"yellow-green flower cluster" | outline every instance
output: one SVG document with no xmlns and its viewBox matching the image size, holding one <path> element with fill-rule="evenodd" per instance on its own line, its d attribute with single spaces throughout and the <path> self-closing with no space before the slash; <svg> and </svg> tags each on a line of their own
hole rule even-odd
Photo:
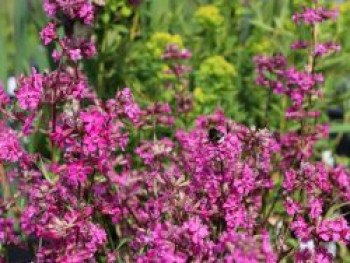
<svg viewBox="0 0 350 263">
<path fill-rule="evenodd" d="M 344 20 L 348 20 L 348 15 L 350 11 L 350 3 L 348 0 L 340 3 L 337 2 L 332 4 L 332 8 L 334 9 L 338 9 L 339 11 L 339 18 Z"/>
<path fill-rule="evenodd" d="M 155 32 L 151 37 L 148 43 L 147 42 L 147 46 L 151 52 L 151 53 L 157 57 L 160 57 L 163 53 L 168 45 L 171 44 L 176 44 L 180 47 L 178 48 L 183 48 L 183 41 L 180 35 L 175 34 L 175 35 L 170 34 L 165 32 Z"/>
<path fill-rule="evenodd" d="M 198 8 L 195 13 L 195 18 L 197 22 L 197 23 L 206 28 L 216 28 L 223 24 L 224 20 L 223 16 L 220 13 L 220 11 L 216 6 L 212 5 L 206 5 Z"/>
<path fill-rule="evenodd" d="M 349 14 L 350 10 L 350 2 L 346 1 L 342 2 L 344 3 L 339 4 L 339 11 L 341 15 L 345 15 Z"/>
<path fill-rule="evenodd" d="M 236 69 L 235 69 L 234 65 L 230 64 L 223 56 L 216 55 L 208 58 L 201 63 L 199 71 L 199 75 L 202 77 L 206 76 L 207 78 L 208 76 L 212 77 L 212 76 L 218 79 L 229 78 L 231 79 L 236 73 Z"/>
<path fill-rule="evenodd" d="M 251 51 L 255 54 L 267 53 L 273 46 L 270 39 L 266 37 L 263 37 L 258 39 L 254 38 L 249 39 L 247 44 Z"/>
<path fill-rule="evenodd" d="M 212 56 L 203 61 L 201 65 L 197 74 L 197 87 L 198 87 L 195 91 L 195 95 L 196 99 L 200 102 L 204 102 L 210 100 L 215 100 L 219 96 L 218 91 L 227 90 L 233 87 L 233 78 L 236 74 L 236 70 L 234 66 L 230 63 L 222 56 Z"/>
</svg>

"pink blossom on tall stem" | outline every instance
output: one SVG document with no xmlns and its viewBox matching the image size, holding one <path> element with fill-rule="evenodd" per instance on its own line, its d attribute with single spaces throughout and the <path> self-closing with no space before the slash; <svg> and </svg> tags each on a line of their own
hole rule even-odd
<svg viewBox="0 0 350 263">
<path fill-rule="evenodd" d="M 79 11 L 78 12 L 79 17 L 82 18 L 85 24 L 91 24 L 93 22 L 94 18 L 94 10 L 93 6 L 89 3 L 86 3 L 81 6 Z"/>
<path fill-rule="evenodd" d="M 326 43 L 321 43 L 316 46 L 314 51 L 314 55 L 318 57 L 323 56 L 331 52 L 339 52 L 341 50 L 341 46 L 337 44 L 330 42 Z"/>
<path fill-rule="evenodd" d="M 49 17 L 53 17 L 56 13 L 58 9 L 58 4 L 57 6 L 56 1 L 52 0 L 44 0 L 44 9 L 46 13 Z"/>
<path fill-rule="evenodd" d="M 292 50 L 299 49 L 305 49 L 309 47 L 310 43 L 303 41 L 297 41 L 293 43 L 292 43 L 290 47 Z"/>
<path fill-rule="evenodd" d="M 329 10 L 323 7 L 318 7 L 316 8 L 305 8 L 304 12 L 294 14 L 293 17 L 293 21 L 297 23 L 303 22 L 307 24 L 313 24 L 322 22 L 326 20 L 332 19 L 334 20 L 337 18 L 338 14 L 338 10 Z"/>
<path fill-rule="evenodd" d="M 193 106 L 192 96 L 188 89 L 188 75 L 193 69 L 189 66 L 185 64 L 192 57 L 192 53 L 187 49 L 182 49 L 176 44 L 169 44 L 166 48 L 164 52 L 161 57 L 163 61 L 167 62 L 168 68 L 165 72 L 166 75 L 174 79 L 173 82 L 167 80 L 165 84 L 167 88 L 172 88 L 175 90 L 176 94 L 175 98 L 177 107 L 176 111 L 179 113 L 186 113 L 190 112 Z"/>
<path fill-rule="evenodd" d="M 37 71 L 34 67 L 32 70 L 32 74 L 29 76 L 21 76 L 18 81 L 18 85 L 19 87 L 17 91 L 16 92 L 16 96 L 18 100 L 20 107 L 24 110 L 37 110 L 40 105 L 42 99 L 43 91 L 43 77 L 41 74 L 37 73 Z"/>
<path fill-rule="evenodd" d="M 82 59 L 81 50 L 79 49 L 72 49 L 68 51 L 70 59 L 73 61 L 77 61 Z"/>
<path fill-rule="evenodd" d="M 40 36 L 45 46 L 49 44 L 54 40 L 57 38 L 56 25 L 55 23 L 51 22 L 47 24 L 45 28 L 40 32 Z"/>
<path fill-rule="evenodd" d="M 93 23 L 95 16 L 95 10 L 93 4 L 88 0 L 76 0 L 72 1 L 60 0 L 44 0 L 44 9 L 49 17 L 53 17 L 59 12 L 61 12 L 67 16 L 71 19 L 81 19 L 85 24 L 89 24 Z"/>
</svg>

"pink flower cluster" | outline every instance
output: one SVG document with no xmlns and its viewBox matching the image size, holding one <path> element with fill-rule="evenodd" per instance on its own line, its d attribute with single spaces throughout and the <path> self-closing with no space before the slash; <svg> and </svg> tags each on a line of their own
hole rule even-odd
<svg viewBox="0 0 350 263">
<path fill-rule="evenodd" d="M 186 49 L 182 49 L 181 51 L 178 46 L 174 44 L 171 44 L 167 46 L 165 51 L 163 55 L 162 54 L 162 59 L 166 61 L 169 61 L 169 69 L 166 73 L 171 75 L 172 74 L 179 78 L 186 74 L 192 70 L 191 67 L 185 65 L 181 63 L 182 59 L 184 61 L 189 60 L 192 56 L 191 52 Z"/>
<path fill-rule="evenodd" d="M 49 22 L 46 27 L 42 29 L 41 33 L 40 31 L 40 36 L 42 40 L 44 45 L 47 45 L 51 43 L 52 41 L 57 39 L 58 37 L 57 33 L 56 24 L 53 22 Z"/>
<path fill-rule="evenodd" d="M 320 137 L 327 137 L 327 126 L 310 123 L 320 115 L 312 107 L 312 97 L 321 96 L 322 75 L 315 70 L 314 59 L 325 52 L 315 44 L 311 50 L 320 49 L 319 53 L 311 52 L 311 63 L 304 71 L 288 65 L 287 58 L 282 55 L 256 57 L 258 84 L 277 94 L 288 96 L 291 105 L 287 110 L 288 121 L 300 123 L 299 130 L 282 133 L 264 128 L 247 127 L 227 119 L 222 111 L 218 110 L 211 115 L 198 117 L 193 128 L 176 130 L 176 117 L 169 104 L 157 102 L 144 108 L 139 107 L 128 87 L 118 91 L 113 98 L 103 101 L 90 89 L 79 63 L 83 57 L 89 58 L 95 51 L 90 39 L 77 37 L 64 27 L 65 37 L 58 38 L 57 29 L 68 25 L 57 19 L 48 23 L 41 33 L 44 44 L 57 43 L 62 50 L 53 53 L 59 64 L 55 71 L 39 73 L 34 68 L 30 75 L 19 77 L 15 106 L 10 107 L 10 100 L 4 91 L 0 89 L 0 110 L 5 119 L 0 122 L 0 162 L 6 167 L 6 173 L 16 184 L 17 194 L 26 199 L 24 209 L 14 218 L 7 208 L 16 204 L 15 200 L 3 200 L 0 207 L 0 243 L 5 244 L 20 242 L 13 228 L 18 222 L 21 233 L 34 239 L 37 244 L 34 248 L 35 262 L 116 262 L 126 260 L 137 262 L 277 262 L 288 256 L 293 249 L 296 262 L 331 262 L 334 256 L 324 247 L 327 242 L 349 243 L 350 229 L 345 219 L 338 213 L 327 216 L 334 199 L 339 204 L 350 200 L 350 175 L 343 166 L 334 168 L 313 160 L 313 147 Z M 45 4 L 46 12 L 51 16 L 67 16 L 70 21 L 80 20 L 92 24 L 94 9 L 90 1 L 47 0 Z M 49 153 L 27 153 L 23 138 L 37 132 L 49 140 Z M 162 59 L 177 69 L 182 61 L 190 58 L 190 52 L 171 45 L 165 51 Z M 316 8 L 297 15 L 296 21 L 302 20 L 311 25 L 331 17 L 333 13 L 322 8 Z M 184 72 L 176 70 L 172 74 L 179 78 L 176 84 L 186 91 Z M 44 110 L 51 120 L 35 123 Z M 286 238 L 294 238 L 298 245 L 291 249 Z M 314 249 L 301 247 L 303 242 L 313 242 Z M 282 203 L 284 210 L 275 211 L 275 203 Z M 10 123 L 15 127 L 22 126 L 20 132 L 6 126 Z M 280 230 L 276 221 L 286 225 L 286 229 Z M 307 47 L 301 42 L 294 47 Z M 328 44 L 327 49 L 338 49 Z M 160 133 L 163 128 L 169 133 Z"/>
<path fill-rule="evenodd" d="M 51 259 L 55 259 L 58 262 L 70 262 L 74 259 L 75 262 L 82 262 L 93 258 L 95 254 L 103 245 L 106 241 L 106 233 L 104 229 L 93 221 L 93 212 L 92 208 L 80 203 L 78 199 L 74 196 L 74 190 L 62 184 L 58 184 L 54 186 L 48 184 L 48 182 L 42 181 L 38 175 L 37 182 L 25 187 L 28 192 L 28 197 L 30 202 L 23 212 L 21 219 L 21 227 L 24 232 L 29 235 L 34 235 L 39 239 L 43 240 L 44 245 L 37 250 L 37 261 L 42 262 L 46 262 Z M 68 202 L 69 207 L 65 206 Z"/>
<path fill-rule="evenodd" d="M 189 50 L 185 49 L 180 49 L 177 44 L 169 44 L 163 54 L 161 58 L 166 62 L 169 68 L 165 72 L 169 77 L 173 77 L 175 79 L 172 83 L 170 82 L 166 83 L 166 86 L 175 89 L 176 94 L 175 96 L 177 108 L 177 112 L 182 113 L 187 113 L 191 111 L 193 107 L 193 103 L 192 96 L 188 89 L 188 81 L 187 76 L 192 70 L 192 68 L 186 64 L 192 56 L 192 54 Z"/>
<path fill-rule="evenodd" d="M 92 95 L 87 86 L 87 81 L 85 77 L 78 68 L 74 69 L 70 68 L 66 69 L 57 70 L 43 74 L 38 73 L 33 67 L 31 76 L 21 76 L 18 81 L 19 88 L 16 91 L 16 95 L 19 105 L 22 110 L 27 110 L 36 111 L 46 104 L 53 104 L 64 101 L 71 100 L 79 100 L 85 98 L 92 98 Z"/>
<path fill-rule="evenodd" d="M 73 19 L 78 19 L 82 20 L 85 24 L 89 24 L 93 23 L 95 15 L 95 9 L 91 1 L 85 0 L 76 0 L 72 1 L 68 0 L 44 0 L 44 9 L 46 13 L 49 17 L 53 17 L 59 13 L 66 15 L 70 19 L 75 20 Z"/>
<path fill-rule="evenodd" d="M 6 245 L 13 244 L 17 244 L 19 243 L 19 239 L 17 235 L 15 234 L 14 229 L 14 222 L 13 218 L 5 218 L 1 216 L 0 217 L 0 243 Z M 4 209 L 0 208 L 0 211 L 3 215 L 4 213 Z M 0 204 L 1 206 L 1 202 Z"/>
<path fill-rule="evenodd" d="M 286 94 L 292 101 L 291 107 L 286 112 L 287 118 L 296 119 L 300 119 L 306 117 L 314 118 L 319 116 L 319 112 L 307 111 L 303 110 L 303 105 L 310 96 L 319 96 L 323 94 L 316 87 L 323 83 L 323 76 L 319 73 L 312 73 L 305 71 L 300 71 L 293 67 L 288 68 L 286 64 L 286 58 L 280 55 L 272 57 L 268 57 L 262 56 L 255 58 L 258 73 L 257 84 L 272 90 L 276 93 L 281 94 Z"/>
<path fill-rule="evenodd" d="M 0 154 L 0 162 L 15 162 L 19 161 L 23 151 L 18 137 L 15 131 L 10 128 L 6 127 L 6 125 L 2 120 L 0 123 L 0 145 L 1 149 Z"/>
<path fill-rule="evenodd" d="M 313 109 L 313 99 L 322 96 L 321 86 L 323 82 L 323 77 L 321 73 L 317 72 L 315 67 L 316 59 L 334 51 L 340 51 L 340 45 L 331 42 L 318 43 L 314 36 L 315 24 L 336 17 L 338 12 L 319 7 L 315 0 L 315 8 L 306 8 L 304 12 L 295 14 L 292 19 L 298 24 L 302 21 L 311 26 L 312 35 L 313 39 L 294 42 L 291 46 L 292 49 L 310 49 L 309 64 L 301 70 L 293 66 L 288 67 L 287 58 L 277 55 L 272 57 L 260 56 L 255 59 L 258 74 L 257 79 L 257 84 L 266 88 L 274 93 L 286 95 L 290 100 L 290 105 L 286 110 L 286 118 L 299 122 L 300 127 L 298 131 L 290 131 L 285 134 L 279 134 L 277 138 L 282 159 L 278 166 L 284 177 L 282 183 L 281 195 L 284 199 L 283 204 L 288 215 L 293 217 L 289 228 L 301 242 L 312 242 L 316 246 L 313 251 L 309 248 L 300 248 L 295 256 L 296 262 L 305 262 L 309 259 L 313 262 L 332 262 L 334 256 L 326 250 L 323 244 L 329 242 L 336 242 L 349 243 L 350 229 L 345 219 L 340 215 L 330 219 L 325 217 L 334 197 L 333 190 L 337 191 L 336 196 L 344 202 L 349 200 L 348 188 L 349 174 L 341 167 L 333 168 L 312 160 L 313 152 L 313 147 L 319 138 L 328 138 L 328 126 L 317 124 L 317 120 L 320 115 L 318 111 Z"/>
<path fill-rule="evenodd" d="M 264 56 L 258 56 L 254 58 L 254 62 L 255 62 L 258 75 L 256 79 L 256 84 L 263 87 L 268 88 L 272 90 L 277 93 L 283 93 L 283 78 L 285 74 L 287 67 L 287 62 L 286 57 L 280 54 L 272 57 Z"/>
<path fill-rule="evenodd" d="M 20 87 L 16 92 L 16 96 L 18 100 L 20 107 L 24 110 L 28 110 L 33 111 L 37 110 L 41 101 L 42 96 L 43 92 L 43 77 L 41 74 L 37 73 L 36 69 L 32 68 L 32 74 L 28 77 L 23 76 L 19 78 L 18 82 L 18 86 Z"/>
<path fill-rule="evenodd" d="M 54 41 L 56 41 L 60 49 L 55 49 L 52 54 L 53 59 L 58 62 L 63 58 L 66 57 L 75 62 L 79 61 L 83 58 L 90 58 L 96 54 L 96 49 L 94 43 L 89 39 L 81 36 L 74 36 L 75 33 L 79 34 L 79 32 L 74 33 L 76 20 L 79 19 L 88 25 L 85 26 L 89 28 L 94 21 L 94 7 L 91 1 L 83 0 L 68 1 L 64 0 L 44 0 L 44 8 L 47 14 L 51 17 L 57 16 L 56 21 L 49 22 L 39 33 L 44 45 L 48 45 Z M 57 31 L 58 24 L 57 20 L 62 24 L 66 35 L 60 39 L 59 39 Z M 63 17 L 59 15 L 63 13 Z"/>
<path fill-rule="evenodd" d="M 320 57 L 325 56 L 333 52 L 340 52 L 341 48 L 341 46 L 335 43 L 331 42 L 326 42 L 328 43 L 318 43 L 314 48 L 313 55 L 316 57 Z M 309 48 L 311 44 L 309 42 L 301 41 L 297 41 L 291 44 L 291 49 L 295 50 L 300 49 L 304 49 Z"/>
<path fill-rule="evenodd" d="M 273 184 L 270 175 L 272 154 L 278 150 L 278 144 L 266 130 L 254 131 L 231 122 L 224 117 L 223 113 L 219 111 L 212 115 L 198 118 L 196 128 L 189 132 L 179 130 L 176 135 L 180 149 L 175 153 L 174 143 L 166 138 L 155 141 L 144 142 L 136 151 L 148 169 L 142 173 L 145 178 L 147 192 L 151 193 L 157 183 L 157 193 L 152 194 L 143 205 L 137 200 L 129 200 L 135 203 L 139 232 L 133 245 L 137 251 L 144 248 L 149 247 L 149 251 L 138 257 L 138 262 L 161 262 L 165 259 L 173 259 L 177 262 L 185 262 L 189 260 L 214 261 L 220 257 L 228 262 L 237 255 L 246 260 L 241 262 L 257 262 L 261 257 L 270 262 L 274 262 L 275 256 L 267 238 L 262 240 L 252 234 L 258 225 L 259 213 L 262 207 L 262 195 L 264 191 L 270 189 Z M 223 140 L 213 141 L 208 135 L 208 129 L 212 126 L 217 127 L 223 134 Z M 249 237 L 253 241 L 251 250 L 258 253 L 253 254 L 246 250 L 243 244 L 249 243 Z M 187 181 L 183 174 L 191 174 Z M 246 231 L 241 236 L 236 230 Z M 248 152 L 257 152 L 253 157 Z M 238 248 L 238 242 L 243 242 L 242 246 Z M 171 166 L 165 164 L 172 160 Z M 143 189 L 136 190 L 141 194 Z"/>
<path fill-rule="evenodd" d="M 331 52 L 339 52 L 341 50 L 341 46 L 332 42 L 327 42 L 329 43 L 321 43 L 316 46 L 314 51 L 314 55 L 318 57 L 324 56 Z"/>
<path fill-rule="evenodd" d="M 296 23 L 305 22 L 303 23 L 310 24 L 320 23 L 322 22 L 331 19 L 335 20 L 338 16 L 338 10 L 330 10 L 323 7 L 319 7 L 315 8 L 305 8 L 303 12 L 294 14 L 293 17 L 293 21 Z"/>
<path fill-rule="evenodd" d="M 130 119 L 134 124 L 138 123 L 141 115 L 141 111 L 139 106 L 134 101 L 133 95 L 130 90 L 131 89 L 126 88 L 119 92 L 117 92 L 115 99 L 112 99 L 108 100 L 107 105 L 109 113 L 111 116 L 116 117 L 126 117 Z"/>
</svg>

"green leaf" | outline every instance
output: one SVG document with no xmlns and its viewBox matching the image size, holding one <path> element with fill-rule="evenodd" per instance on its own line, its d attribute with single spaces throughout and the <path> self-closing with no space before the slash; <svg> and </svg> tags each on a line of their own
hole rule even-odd
<svg viewBox="0 0 350 263">
<path fill-rule="evenodd" d="M 169 17 L 169 0 L 154 0 L 152 1 L 151 2 L 150 11 L 151 25 L 151 29 L 154 31 L 168 31 L 169 19 L 165 19 Z"/>
<path fill-rule="evenodd" d="M 3 81 L 4 84 L 6 84 L 7 76 L 7 69 L 8 65 L 7 61 L 7 57 L 6 38 L 6 31 L 4 30 L 0 30 L 0 51 L 1 49 L 0 56 L 0 80 Z M 5 20 L 3 16 L 0 19 L 0 27 L 2 28 L 6 28 L 6 24 L 4 20 Z"/>
<path fill-rule="evenodd" d="M 118 250 L 133 239 L 129 238 L 122 238 L 117 247 L 117 251 Z"/>
<path fill-rule="evenodd" d="M 28 0 L 15 0 L 14 13 L 14 29 L 15 27 L 14 36 L 16 50 L 15 57 L 15 69 L 16 73 L 20 74 L 29 69 L 27 62 L 28 57 L 27 56 L 27 46 L 26 44 L 28 40 L 27 28 L 28 28 Z"/>
<path fill-rule="evenodd" d="M 54 184 L 58 181 L 58 175 L 56 175 L 52 172 L 48 171 L 47 170 L 45 166 L 45 164 L 41 158 L 40 163 L 40 168 L 42 173 L 45 178 L 49 183 Z"/>
<path fill-rule="evenodd" d="M 350 123 L 332 123 L 330 126 L 330 132 L 333 133 L 343 133 L 350 132 Z"/>
<path fill-rule="evenodd" d="M 337 210 L 345 206 L 346 206 L 350 205 L 350 202 L 343 202 L 345 203 L 336 204 L 331 207 L 327 212 L 325 216 L 325 218 L 327 218 L 332 217 Z"/>
</svg>

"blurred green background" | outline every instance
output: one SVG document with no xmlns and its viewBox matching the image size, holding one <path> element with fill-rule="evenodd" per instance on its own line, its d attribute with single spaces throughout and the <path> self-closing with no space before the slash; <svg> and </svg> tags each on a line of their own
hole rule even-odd
<svg viewBox="0 0 350 263">
<path fill-rule="evenodd" d="M 175 96 L 181 83 L 173 83 L 173 88 L 168 87 L 170 81 L 163 72 L 170 66 L 160 58 L 167 45 L 173 43 L 190 50 L 194 55 L 186 64 L 192 67 L 191 73 L 187 76 L 186 87 L 193 100 L 193 108 L 191 112 L 181 117 L 178 126 L 190 126 L 194 118 L 200 114 L 209 114 L 219 107 L 231 118 L 248 125 L 261 126 L 265 119 L 265 111 L 268 92 L 255 85 L 255 75 L 253 57 L 260 54 L 270 55 L 280 53 L 286 54 L 290 62 L 300 67 L 305 64 L 306 54 L 290 51 L 289 45 L 297 39 L 307 39 L 309 35 L 307 28 L 296 28 L 291 19 L 293 12 L 300 9 L 302 5 L 310 3 L 310 0 L 128 0 L 92 0 L 97 4 L 98 20 L 92 32 L 98 47 L 99 55 L 89 62 L 83 63 L 91 85 L 104 100 L 113 96 L 116 90 L 130 86 L 141 106 L 146 106 L 158 101 L 167 102 L 174 108 L 176 104 Z M 0 0 L 0 77 L 11 94 L 15 83 L 14 77 L 28 73 L 33 65 L 41 71 L 53 69 L 54 65 L 50 56 L 53 46 L 43 47 L 38 37 L 38 33 L 47 21 L 41 0 Z M 319 28 L 319 39 L 342 43 L 342 53 L 329 56 L 319 61 L 318 70 L 324 71 L 326 79 L 324 89 L 326 94 L 325 98 L 317 102 L 316 107 L 325 113 L 330 109 L 335 109 L 342 116 L 331 121 L 331 130 L 334 134 L 333 140 L 324 142 L 329 147 L 335 147 L 350 130 L 349 80 L 350 60 L 350 1 L 322 1 L 322 4 L 340 9 L 340 17 L 336 23 L 324 23 Z M 269 114 L 270 128 L 284 131 L 289 128 L 284 116 L 288 101 L 272 95 Z M 328 120 L 327 114 L 323 114 L 324 121 Z M 348 159 L 339 159 L 340 163 Z"/>
</svg>

